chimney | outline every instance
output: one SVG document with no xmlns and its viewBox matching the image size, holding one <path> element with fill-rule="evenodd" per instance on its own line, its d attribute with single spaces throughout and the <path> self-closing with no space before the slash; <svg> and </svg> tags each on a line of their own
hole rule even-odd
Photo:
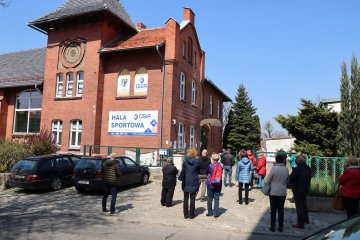
<svg viewBox="0 0 360 240">
<path fill-rule="evenodd" d="M 195 15 L 193 11 L 189 8 L 188 7 L 184 7 L 183 10 L 183 19 L 184 21 L 189 20 L 195 27 Z"/>
<path fill-rule="evenodd" d="M 145 24 L 141 22 L 139 22 L 136 24 L 138 29 L 140 30 L 145 29 L 147 28 Z"/>
</svg>

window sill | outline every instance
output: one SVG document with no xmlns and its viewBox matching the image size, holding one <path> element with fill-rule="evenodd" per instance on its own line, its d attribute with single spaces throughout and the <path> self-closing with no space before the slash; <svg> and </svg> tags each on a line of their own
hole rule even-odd
<svg viewBox="0 0 360 240">
<path fill-rule="evenodd" d="M 55 97 L 54 100 L 56 101 L 71 100 L 77 100 L 82 99 L 82 96 L 72 96 L 68 97 Z"/>
<path fill-rule="evenodd" d="M 10 135 L 14 138 L 19 137 L 29 136 L 33 135 L 37 136 L 41 134 L 39 133 L 12 133 L 12 135 Z"/>
<path fill-rule="evenodd" d="M 197 108 L 197 105 L 196 104 L 192 104 L 193 109 L 194 108 Z"/>
<path fill-rule="evenodd" d="M 115 99 L 118 100 L 135 99 L 145 99 L 148 97 L 146 96 L 116 96 Z"/>
<path fill-rule="evenodd" d="M 186 100 L 184 99 L 180 99 L 181 102 L 186 103 Z"/>
<path fill-rule="evenodd" d="M 76 151 L 80 151 L 80 148 L 82 147 L 78 147 L 72 146 L 67 149 L 69 150 Z"/>
</svg>

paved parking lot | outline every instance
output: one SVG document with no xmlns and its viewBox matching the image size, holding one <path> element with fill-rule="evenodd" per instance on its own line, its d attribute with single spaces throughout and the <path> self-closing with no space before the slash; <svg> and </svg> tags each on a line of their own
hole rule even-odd
<svg viewBox="0 0 360 240">
<path fill-rule="evenodd" d="M 340 220 L 345 218 L 345 214 L 310 213 L 310 224 L 303 230 L 297 230 L 290 227 L 296 220 L 295 205 L 286 200 L 284 233 L 270 233 L 268 230 L 270 222 L 269 205 L 268 198 L 261 194 L 260 190 L 254 189 L 250 192 L 250 205 L 240 205 L 236 202 L 237 198 L 237 189 L 233 187 L 223 188 L 223 193 L 220 199 L 221 216 L 216 219 L 206 216 L 206 202 L 196 201 L 196 218 L 184 220 L 182 212 L 182 191 L 179 182 L 174 197 L 174 206 L 170 208 L 162 207 L 159 201 L 161 189 L 161 182 L 156 180 L 145 186 L 137 186 L 119 190 L 116 208 L 117 214 L 113 216 L 101 213 L 101 194 L 78 194 L 73 187 L 63 189 L 57 192 L 29 192 L 18 189 L 12 189 L 0 191 L 0 239 L 67 239 L 71 236 L 91 236 L 95 239 L 99 239 L 105 236 L 110 236 L 114 230 L 111 226 L 118 228 L 131 225 L 147 226 L 141 229 L 156 229 L 160 227 L 178 229 L 201 229 L 202 231 L 218 229 L 226 233 L 241 234 L 245 236 L 254 236 L 258 234 L 264 234 L 277 239 L 284 237 L 288 239 L 298 239 Z M 152 239 L 170 239 L 155 237 Z M 84 233 L 79 235 L 80 231 Z M 246 237 L 245 239 L 254 239 Z M 131 236 L 127 236 L 129 240 Z"/>
</svg>

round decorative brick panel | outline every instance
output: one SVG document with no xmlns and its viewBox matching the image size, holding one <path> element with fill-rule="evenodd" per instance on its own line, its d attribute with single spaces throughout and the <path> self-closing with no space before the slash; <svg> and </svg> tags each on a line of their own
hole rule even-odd
<svg viewBox="0 0 360 240">
<path fill-rule="evenodd" d="M 84 56 L 85 50 L 84 44 L 79 41 L 75 40 L 71 40 L 64 44 L 61 55 L 62 65 L 67 68 L 73 68 L 80 64 Z"/>
</svg>

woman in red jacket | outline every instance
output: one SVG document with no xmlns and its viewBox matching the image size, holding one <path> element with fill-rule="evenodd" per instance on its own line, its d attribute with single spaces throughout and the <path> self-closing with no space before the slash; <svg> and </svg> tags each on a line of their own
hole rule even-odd
<svg viewBox="0 0 360 240">
<path fill-rule="evenodd" d="M 340 192 L 342 199 L 348 218 L 349 218 L 359 213 L 360 191 L 360 169 L 358 161 L 356 157 L 350 157 L 348 162 L 349 166 L 343 173 L 338 183 L 343 186 Z"/>
<path fill-rule="evenodd" d="M 259 176 L 258 183 L 258 187 L 261 188 L 264 186 L 264 179 L 266 175 L 266 156 L 265 158 L 264 154 L 260 153 L 259 156 L 258 162 L 257 163 L 255 169 Z"/>
</svg>

